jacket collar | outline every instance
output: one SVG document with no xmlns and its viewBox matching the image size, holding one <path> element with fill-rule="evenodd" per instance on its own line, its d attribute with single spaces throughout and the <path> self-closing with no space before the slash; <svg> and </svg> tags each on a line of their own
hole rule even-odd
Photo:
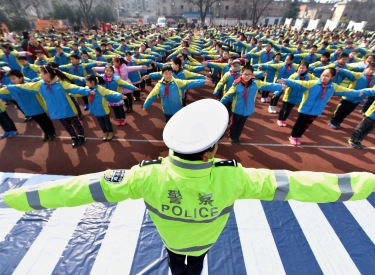
<svg viewBox="0 0 375 275">
<path fill-rule="evenodd" d="M 180 175 L 185 176 L 191 178 L 197 178 L 204 177 L 210 174 L 213 166 L 214 166 L 214 158 L 210 159 L 208 162 L 198 161 L 187 161 L 173 155 L 173 151 L 169 149 L 169 154 L 168 159 L 169 165 L 173 171 Z"/>
</svg>

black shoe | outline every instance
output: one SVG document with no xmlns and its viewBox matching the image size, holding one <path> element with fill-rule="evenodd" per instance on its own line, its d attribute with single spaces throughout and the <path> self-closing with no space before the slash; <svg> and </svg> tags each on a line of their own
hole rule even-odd
<svg viewBox="0 0 375 275">
<path fill-rule="evenodd" d="M 27 122 L 32 120 L 32 117 L 25 117 L 24 120 L 24 122 Z"/>
<path fill-rule="evenodd" d="M 77 146 L 79 146 L 84 145 L 82 144 L 86 141 L 86 137 L 84 136 L 80 136 L 79 134 L 78 139 Z"/>
<path fill-rule="evenodd" d="M 72 137 L 72 147 L 74 148 L 78 146 L 78 138 L 76 137 Z"/>
<path fill-rule="evenodd" d="M 235 144 L 239 145 L 240 143 L 240 139 L 238 138 L 236 139 L 235 140 Z"/>
<path fill-rule="evenodd" d="M 363 147 L 364 146 L 360 143 L 362 142 L 356 141 L 349 139 L 348 142 L 351 146 L 353 148 L 358 149 L 362 149 Z"/>
<path fill-rule="evenodd" d="M 84 118 L 82 114 L 78 115 L 78 119 L 80 120 L 84 120 L 82 119 Z"/>
<path fill-rule="evenodd" d="M 132 108 L 130 108 L 132 107 L 128 108 L 126 112 L 129 113 L 133 112 L 132 111 Z"/>
<path fill-rule="evenodd" d="M 236 144 L 236 140 L 233 138 L 229 138 L 230 143 L 232 144 Z"/>
<path fill-rule="evenodd" d="M 49 141 L 53 141 L 55 139 L 56 135 L 57 134 L 50 134 L 49 137 Z"/>
<path fill-rule="evenodd" d="M 47 133 L 43 138 L 42 140 L 45 142 L 46 141 L 49 139 L 49 135 Z"/>
</svg>

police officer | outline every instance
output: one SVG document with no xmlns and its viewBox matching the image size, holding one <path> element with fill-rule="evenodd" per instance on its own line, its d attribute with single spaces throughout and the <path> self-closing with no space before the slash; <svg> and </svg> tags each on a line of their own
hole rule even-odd
<svg viewBox="0 0 375 275">
<path fill-rule="evenodd" d="M 136 199 L 143 198 L 150 215 L 168 251 L 169 264 L 173 275 L 180 274 L 196 275 L 201 273 L 205 255 L 217 240 L 225 225 L 237 199 L 284 200 L 292 199 L 307 202 L 329 202 L 365 199 L 375 189 L 375 176 L 370 173 L 352 173 L 340 175 L 309 172 L 292 172 L 284 170 L 252 169 L 245 169 L 235 160 L 221 160 L 214 157 L 218 147 L 218 141 L 227 128 L 228 120 L 227 110 L 224 105 L 214 99 L 204 99 L 191 104 L 177 112 L 166 125 L 162 136 L 170 151 L 168 157 L 150 161 L 144 161 L 128 170 L 107 170 L 99 179 L 97 174 L 79 176 L 72 179 L 43 183 L 39 186 L 14 189 L 0 195 L 0 208 L 10 207 L 22 211 L 29 211 L 48 208 L 69 207 L 99 202 L 118 202 L 128 199 Z M 187 256 L 187 265 L 184 263 Z"/>
</svg>

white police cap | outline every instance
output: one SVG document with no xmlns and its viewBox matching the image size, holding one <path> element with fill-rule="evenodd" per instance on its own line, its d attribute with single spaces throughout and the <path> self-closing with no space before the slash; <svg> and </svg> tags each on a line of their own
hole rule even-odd
<svg viewBox="0 0 375 275">
<path fill-rule="evenodd" d="M 163 131 L 163 139 L 168 148 L 178 153 L 185 154 L 192 154 L 201 152 L 213 146 L 223 135 L 228 125 L 228 112 L 224 105 L 218 101 L 213 99 L 203 99 L 190 104 L 179 111 L 170 119 Z"/>
</svg>

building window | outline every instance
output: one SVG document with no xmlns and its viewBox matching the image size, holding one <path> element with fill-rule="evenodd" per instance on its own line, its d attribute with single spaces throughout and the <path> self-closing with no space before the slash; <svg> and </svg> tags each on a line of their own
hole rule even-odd
<svg viewBox="0 0 375 275">
<path fill-rule="evenodd" d="M 322 14 L 319 14 L 318 17 L 318 19 L 321 19 L 322 18 Z"/>
<path fill-rule="evenodd" d="M 225 10 L 228 10 L 229 8 L 229 6 L 225 6 Z"/>
<path fill-rule="evenodd" d="M 192 12 L 193 11 L 192 7 L 189 7 L 189 12 Z"/>
<path fill-rule="evenodd" d="M 163 3 L 166 3 L 166 0 L 162 0 Z"/>
<path fill-rule="evenodd" d="M 185 8 L 183 7 L 185 6 L 181 5 L 181 9 Z"/>
<path fill-rule="evenodd" d="M 163 13 L 166 13 L 167 12 L 166 7 L 163 7 Z"/>
<path fill-rule="evenodd" d="M 128 8 L 130 8 L 130 4 L 128 2 L 127 7 Z"/>
</svg>

